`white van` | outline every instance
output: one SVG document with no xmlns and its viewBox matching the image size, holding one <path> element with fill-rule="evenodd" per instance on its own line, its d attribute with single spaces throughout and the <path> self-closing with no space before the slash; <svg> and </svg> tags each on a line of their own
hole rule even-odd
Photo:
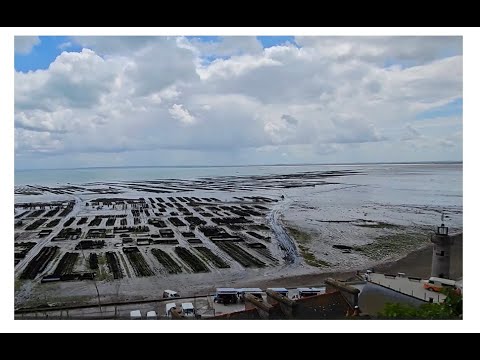
<svg viewBox="0 0 480 360">
<path fill-rule="evenodd" d="M 163 298 L 176 298 L 180 297 L 179 293 L 175 291 L 171 290 L 165 290 L 163 293 Z"/>
<path fill-rule="evenodd" d="M 148 311 L 146 315 L 147 320 L 157 320 L 157 313 L 154 311 Z"/>
<path fill-rule="evenodd" d="M 172 309 L 176 309 L 176 303 L 167 303 L 166 306 L 166 316 L 170 318 L 171 318 L 171 311 Z"/>
<path fill-rule="evenodd" d="M 140 310 L 134 310 L 130 312 L 130 319 L 135 320 L 141 320 L 142 318 L 142 316 Z"/>
<path fill-rule="evenodd" d="M 182 314 L 186 317 L 195 317 L 195 309 L 192 303 L 183 303 L 181 304 Z"/>
<path fill-rule="evenodd" d="M 421 281 L 425 284 L 423 286 L 426 290 L 438 292 L 445 288 L 455 289 L 456 282 L 455 280 L 439 278 L 437 277 L 431 277 L 427 280 L 423 280 Z"/>
</svg>

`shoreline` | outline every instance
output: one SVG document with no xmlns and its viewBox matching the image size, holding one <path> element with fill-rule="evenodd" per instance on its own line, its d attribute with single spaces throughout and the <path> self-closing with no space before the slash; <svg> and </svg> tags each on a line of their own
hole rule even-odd
<svg viewBox="0 0 480 360">
<path fill-rule="evenodd" d="M 340 280 L 347 280 L 356 276 L 357 271 L 340 271 L 286 276 L 267 280 L 241 281 L 232 282 L 232 287 L 257 287 L 264 289 L 271 287 L 283 287 L 287 288 L 306 287 L 322 286 L 325 280 L 329 277 Z M 428 244 L 420 249 L 414 251 L 399 259 L 382 263 L 374 267 L 375 271 L 379 273 L 395 274 L 399 272 L 405 272 L 407 276 L 412 276 L 426 278 L 430 277 L 432 248 L 432 244 Z M 451 270 L 452 274 L 451 278 L 458 279 L 462 277 L 463 273 L 463 240 L 459 240 L 452 248 L 452 262 Z M 129 298 L 128 301 L 121 301 L 117 300 L 119 304 L 126 304 L 140 302 L 158 301 L 158 298 L 151 298 L 139 297 L 137 298 Z M 184 297 L 200 296 L 210 294 L 215 292 L 215 287 L 209 288 L 205 286 L 204 291 L 197 291 L 193 293 L 185 293 Z M 96 299 L 91 302 L 76 302 L 67 306 L 73 308 L 97 306 Z M 34 310 L 38 309 L 39 305 L 38 306 L 21 308 L 18 310 L 25 311 Z M 360 273 L 365 272 L 368 268 L 359 270 Z M 56 307 L 50 307 L 52 310 Z M 106 297 L 103 301 L 107 301 Z M 68 305 L 60 305 L 60 307 Z"/>
<path fill-rule="evenodd" d="M 89 231 L 103 230 L 106 235 L 102 250 L 90 249 L 86 254 L 96 253 L 100 257 L 98 287 L 102 301 L 118 300 L 124 302 L 159 297 L 164 289 L 175 289 L 186 295 L 211 293 L 217 287 L 298 287 L 322 283 L 328 277 L 346 279 L 355 275 L 357 270 L 372 268 L 385 272 L 405 272 L 412 276 L 428 277 L 431 258 L 428 234 L 443 212 L 451 230 L 462 229 L 462 209 L 457 197 L 442 197 L 437 202 L 437 192 L 422 191 L 423 197 L 419 197 L 421 183 L 406 170 L 395 171 L 408 177 L 398 181 L 388 172 L 388 183 L 383 174 L 368 174 L 343 170 L 247 176 L 237 174 L 205 178 L 201 181 L 170 179 L 151 181 L 94 182 L 78 186 L 32 187 L 15 190 L 16 217 L 15 244 L 27 255 L 16 265 L 15 305 L 32 307 L 41 304 L 88 304 L 96 302 L 96 286 L 88 281 L 63 281 L 40 284 L 41 277 L 63 269 L 60 262 L 69 253 L 78 254 L 77 243 L 58 235 L 75 220 L 73 228 L 80 229 L 82 242 L 89 238 Z M 130 230 L 130 242 L 149 240 L 145 247 L 135 247 L 155 276 L 140 276 L 134 273 L 139 261 L 124 258 L 123 238 L 114 232 L 124 219 L 129 230 L 157 218 L 165 222 L 164 227 L 171 230 L 177 246 L 164 242 L 157 229 L 151 225 L 147 235 Z M 176 247 L 190 249 L 200 262 L 208 262 L 195 247 L 205 247 L 228 263 L 229 268 L 219 268 L 214 264 L 206 263 L 209 273 L 196 272 L 177 254 Z M 190 234 L 184 226 L 189 218 L 223 230 L 235 238 L 244 240 L 229 247 L 208 236 L 198 227 L 194 228 L 195 243 L 189 241 Z M 58 253 L 33 280 L 18 279 L 30 262 L 45 246 L 56 247 Z M 152 254 L 152 249 L 161 249 L 182 267 L 182 273 L 170 276 L 166 272 L 166 265 Z M 117 281 L 107 263 L 106 252 L 118 254 L 124 274 L 123 280 Z M 89 263 L 80 259 L 70 271 L 78 273 L 89 271 Z M 241 226 L 224 223 L 240 216 L 248 216 L 249 222 Z M 392 191 L 392 185 L 403 185 L 404 179 L 412 181 L 407 190 Z M 292 227 L 310 236 L 298 238 L 288 230 Z M 38 244 L 29 251 L 22 248 L 29 242 Z M 50 232 L 46 237 L 37 238 L 40 231 Z M 147 211 L 139 213 L 139 202 Z M 183 221 L 181 226 L 172 221 L 178 218 Z M 264 266 L 253 263 L 258 258 Z M 55 214 L 57 206 L 64 210 Z M 285 264 L 286 253 L 290 255 Z"/>
<path fill-rule="evenodd" d="M 395 274 L 399 272 L 405 272 L 407 276 L 411 276 L 424 278 L 428 278 L 431 272 L 432 244 L 428 244 L 423 247 L 407 254 L 401 258 L 394 260 L 381 263 L 373 267 L 375 271 L 380 273 Z M 336 271 L 313 274 L 296 275 L 263 281 L 252 282 L 251 284 L 262 288 L 275 287 L 310 286 L 314 286 L 321 285 L 327 278 L 331 277 L 341 280 L 346 280 L 356 275 L 356 271 L 344 271 L 340 270 Z M 458 279 L 463 276 L 463 240 L 459 240 L 452 246 L 451 269 L 451 278 Z M 372 267 L 366 267 L 357 271 L 364 272 Z"/>
</svg>

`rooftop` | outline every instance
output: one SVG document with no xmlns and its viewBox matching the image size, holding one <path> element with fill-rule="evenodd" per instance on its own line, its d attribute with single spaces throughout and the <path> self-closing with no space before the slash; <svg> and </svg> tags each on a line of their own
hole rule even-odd
<svg viewBox="0 0 480 360">
<path fill-rule="evenodd" d="M 325 290 L 322 288 L 298 288 L 297 290 L 300 292 L 322 292 Z"/>
<path fill-rule="evenodd" d="M 218 293 L 237 293 L 238 290 L 234 288 L 217 288 L 216 291 Z"/>
<path fill-rule="evenodd" d="M 281 293 L 286 292 L 288 292 L 288 289 L 284 288 L 269 288 L 266 290 L 270 290 Z"/>
<path fill-rule="evenodd" d="M 130 316 L 133 317 L 138 318 L 136 317 L 141 318 L 141 314 L 140 310 L 134 310 L 130 312 Z"/>
<path fill-rule="evenodd" d="M 259 293 L 263 292 L 263 290 L 259 288 L 241 288 L 236 290 L 239 292 L 252 293 Z"/>
<path fill-rule="evenodd" d="M 194 308 L 193 304 L 191 303 L 182 303 L 181 306 L 183 310 L 193 310 Z"/>
</svg>

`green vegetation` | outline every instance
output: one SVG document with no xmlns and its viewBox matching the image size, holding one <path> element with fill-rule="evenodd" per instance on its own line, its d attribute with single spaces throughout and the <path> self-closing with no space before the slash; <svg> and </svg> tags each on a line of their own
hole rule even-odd
<svg viewBox="0 0 480 360">
<path fill-rule="evenodd" d="M 412 251 L 417 249 L 421 246 L 428 243 L 428 236 L 422 233 L 405 233 L 396 233 L 389 235 L 383 235 L 376 238 L 375 242 L 354 248 L 354 251 L 362 253 L 371 259 L 378 260 L 385 258 L 393 254 L 395 254 Z"/>
<path fill-rule="evenodd" d="M 390 303 L 386 304 L 384 311 L 379 314 L 379 318 L 390 319 L 460 319 L 463 312 L 463 297 L 452 289 L 444 292 L 447 296 L 443 303 L 430 303 L 424 304 L 417 308 L 410 305 L 397 303 Z"/>
<path fill-rule="evenodd" d="M 353 223 L 353 225 L 360 227 L 374 228 L 389 229 L 394 229 L 403 228 L 401 227 L 403 226 L 394 224 L 382 222 L 366 222 L 362 223 Z"/>
<path fill-rule="evenodd" d="M 123 265 L 126 272 L 127 277 L 130 278 L 131 278 L 131 275 L 125 259 L 123 256 L 124 255 L 120 253 L 118 254 L 121 261 Z"/>
<path fill-rule="evenodd" d="M 217 255 L 212 252 L 209 248 L 203 247 L 196 247 L 195 250 L 197 250 L 200 255 L 200 257 L 208 263 L 213 264 L 215 267 L 220 268 L 230 268 L 230 265 L 229 265 L 222 259 Z"/>
<path fill-rule="evenodd" d="M 328 262 L 318 259 L 315 256 L 310 250 L 308 246 L 311 241 L 311 235 L 307 233 L 292 227 L 287 227 L 287 230 L 291 237 L 295 239 L 297 243 L 301 255 L 305 261 L 308 265 L 321 268 L 331 266 Z"/>
<path fill-rule="evenodd" d="M 105 280 L 109 281 L 113 280 L 113 275 L 109 274 L 109 273 L 105 268 L 107 262 L 106 258 L 104 254 L 97 254 L 98 266 L 98 271 L 96 271 L 96 280 L 101 281 Z"/>
<path fill-rule="evenodd" d="M 26 282 L 20 279 L 15 279 L 14 286 L 14 290 L 16 291 L 20 290 L 21 286 Z"/>
</svg>

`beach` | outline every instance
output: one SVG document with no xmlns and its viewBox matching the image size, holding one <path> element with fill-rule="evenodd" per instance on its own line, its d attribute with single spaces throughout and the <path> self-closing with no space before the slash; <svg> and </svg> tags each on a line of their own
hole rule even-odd
<svg viewBox="0 0 480 360">
<path fill-rule="evenodd" d="M 411 276 L 428 277 L 431 261 L 430 236 L 443 219 L 453 234 L 462 232 L 462 164 L 398 164 L 384 165 L 288 168 L 269 170 L 242 169 L 245 174 L 229 174 L 231 168 L 207 177 L 186 176 L 182 179 L 166 178 L 153 174 L 154 179 L 98 181 L 48 185 L 22 184 L 15 187 L 16 218 L 15 245 L 29 243 L 33 246 L 15 266 L 15 308 L 37 306 L 41 304 L 84 304 L 96 301 L 98 291 L 102 300 L 126 301 L 156 298 L 168 287 L 187 295 L 203 294 L 219 287 L 293 287 L 321 284 L 326 277 L 347 278 L 370 268 L 387 273 L 404 272 Z M 29 265 L 44 248 L 55 248 L 55 253 L 42 270 L 35 269 L 29 278 L 22 277 Z M 462 277 L 461 249 L 464 243 L 456 245 L 452 263 L 453 276 Z M 98 253 L 98 269 L 93 280 L 80 280 L 78 274 L 90 273 L 89 256 Z M 179 267 L 179 272 L 172 275 L 157 256 L 166 253 Z M 104 242 L 100 249 L 79 249 L 77 243 L 88 240 Z M 56 274 L 69 275 L 73 280 L 42 283 L 44 276 Z M 107 253 L 117 258 L 122 278 L 116 278 Z M 78 238 L 73 235 L 66 239 L 58 234 L 65 228 L 78 229 Z M 121 238 L 122 219 L 131 231 Z M 162 230 L 171 230 L 173 237 L 163 239 Z M 27 229 L 33 222 L 46 218 L 38 227 Z M 164 228 L 154 226 L 156 219 L 166 222 Z M 149 227 L 146 233 L 138 233 L 135 227 Z M 45 230 L 50 233 L 40 238 L 39 233 Z M 124 241 L 127 237 L 133 241 L 128 244 Z M 208 233 L 214 227 L 218 233 Z M 73 217 L 71 225 L 64 226 Z M 89 230 L 98 230 L 101 236 Z M 38 214 L 42 205 L 46 209 Z"/>
</svg>

